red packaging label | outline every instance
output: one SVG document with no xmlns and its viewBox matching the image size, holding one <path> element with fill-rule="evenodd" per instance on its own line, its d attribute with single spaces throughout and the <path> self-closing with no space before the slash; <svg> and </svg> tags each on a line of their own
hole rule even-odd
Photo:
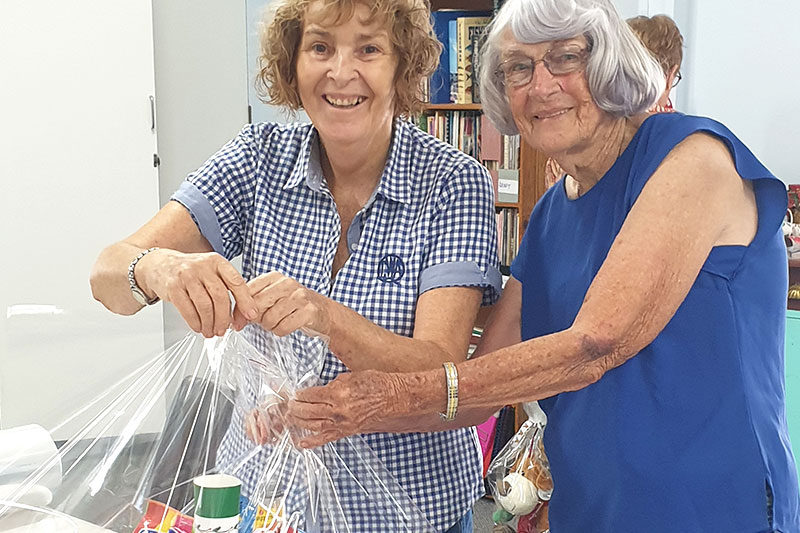
<svg viewBox="0 0 800 533">
<path fill-rule="evenodd" d="M 193 518 L 183 514 L 178 511 L 159 502 L 148 500 L 146 511 L 142 519 L 132 533 L 192 533 Z"/>
</svg>

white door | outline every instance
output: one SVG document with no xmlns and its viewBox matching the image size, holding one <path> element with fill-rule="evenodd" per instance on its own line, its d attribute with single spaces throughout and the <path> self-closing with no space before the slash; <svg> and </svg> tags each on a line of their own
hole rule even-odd
<svg viewBox="0 0 800 533">
<path fill-rule="evenodd" d="M 227 142 L 236 136 L 248 120 L 248 89 L 245 0 L 170 0 L 153 2 L 156 85 L 160 166 L 160 196 L 164 202 L 174 193 L 188 174 L 198 168 Z M 164 307 L 165 342 L 171 344 L 183 337 L 190 330 L 174 306 L 168 305 Z"/>
<path fill-rule="evenodd" d="M 150 0 L 1 0 L 0 5 L 0 308 L 0 423 L 3 428 L 34 422 L 51 427 L 127 372 L 164 349 L 161 304 L 129 317 L 114 316 L 91 298 L 88 279 L 91 266 L 102 247 L 128 235 L 158 210 L 158 175 L 153 163 L 157 140 L 151 119 L 151 97 L 154 93 L 152 12 Z M 66 427 L 57 438 L 65 438 L 72 430 Z"/>
</svg>

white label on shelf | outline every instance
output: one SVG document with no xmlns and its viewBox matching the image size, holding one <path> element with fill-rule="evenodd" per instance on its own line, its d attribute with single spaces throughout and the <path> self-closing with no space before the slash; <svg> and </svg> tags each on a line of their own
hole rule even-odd
<svg viewBox="0 0 800 533">
<path fill-rule="evenodd" d="M 518 180 L 513 180 L 500 178 L 498 181 L 498 193 L 517 195 L 519 188 L 519 184 Z"/>
</svg>

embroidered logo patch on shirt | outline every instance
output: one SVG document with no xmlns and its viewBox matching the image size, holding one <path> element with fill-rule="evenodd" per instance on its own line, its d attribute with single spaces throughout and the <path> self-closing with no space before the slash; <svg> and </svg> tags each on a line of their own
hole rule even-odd
<svg viewBox="0 0 800 533">
<path fill-rule="evenodd" d="M 396 284 L 403 278 L 406 269 L 403 261 L 399 256 L 392 254 L 388 254 L 379 261 L 377 278 L 382 282 Z"/>
</svg>

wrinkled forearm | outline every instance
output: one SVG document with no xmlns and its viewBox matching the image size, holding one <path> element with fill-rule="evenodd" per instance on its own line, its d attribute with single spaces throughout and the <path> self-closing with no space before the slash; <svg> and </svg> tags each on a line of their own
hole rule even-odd
<svg viewBox="0 0 800 533">
<path fill-rule="evenodd" d="M 491 410 L 499 406 L 543 399 L 562 392 L 580 389 L 598 380 L 607 370 L 615 365 L 610 362 L 616 359 L 615 352 L 601 353 L 593 343 L 571 329 L 503 348 L 479 358 L 470 360 L 457 365 L 459 384 L 459 411 L 470 411 Z M 435 370 L 419 373 L 394 375 L 408 392 L 405 401 L 397 401 L 389 407 L 393 411 L 391 418 L 401 418 L 412 413 L 432 415 L 443 410 L 446 393 L 444 372 Z"/>
<path fill-rule="evenodd" d="M 449 422 L 442 419 L 440 415 L 434 414 L 413 415 L 384 420 L 373 427 L 368 426 L 365 432 L 370 433 L 380 432 L 395 433 L 426 432 L 438 432 L 479 425 L 489 419 L 500 407 L 476 408 L 459 410 L 455 420 Z"/>
<path fill-rule="evenodd" d="M 578 390 L 598 380 L 605 371 L 605 364 L 611 353 L 601 353 L 589 342 L 580 335 L 570 330 L 560 332 L 504 348 L 477 360 L 467 362 L 459 367 L 460 404 L 466 408 L 496 405 L 507 405 L 543 399 L 564 392 Z"/>
</svg>

